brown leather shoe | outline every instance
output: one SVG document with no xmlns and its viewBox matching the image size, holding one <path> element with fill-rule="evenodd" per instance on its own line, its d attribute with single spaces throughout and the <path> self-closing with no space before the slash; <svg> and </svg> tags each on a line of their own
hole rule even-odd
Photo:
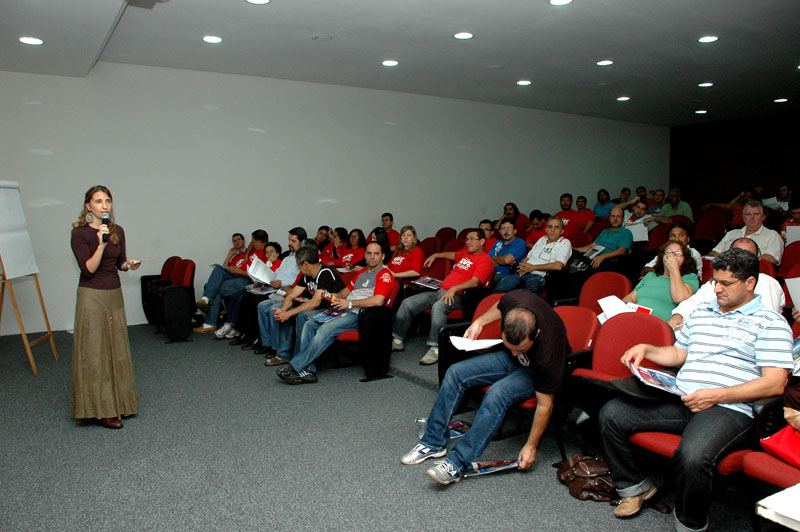
<svg viewBox="0 0 800 532">
<path fill-rule="evenodd" d="M 193 328 L 193 332 L 198 333 L 202 333 L 213 332 L 217 330 L 217 326 L 210 326 L 206 324 Z"/>
<path fill-rule="evenodd" d="M 641 494 L 629 497 L 623 497 L 614 512 L 615 517 L 620 518 L 628 518 L 637 515 L 640 511 L 645 501 L 651 499 L 656 493 L 658 489 L 654 485 Z"/>
<path fill-rule="evenodd" d="M 268 358 L 267 358 L 265 362 L 266 367 L 267 366 L 276 366 L 286 364 L 290 363 L 289 362 L 289 360 L 283 359 L 279 357 L 275 356 L 272 357 Z"/>
<path fill-rule="evenodd" d="M 121 420 L 117 418 L 102 418 L 100 421 L 101 425 L 107 428 L 112 429 L 119 429 L 123 428 L 123 424 Z"/>
</svg>

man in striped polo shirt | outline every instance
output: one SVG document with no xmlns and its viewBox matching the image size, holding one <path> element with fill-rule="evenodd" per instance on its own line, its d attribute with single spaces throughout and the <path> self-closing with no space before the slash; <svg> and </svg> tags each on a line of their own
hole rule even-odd
<svg viewBox="0 0 800 532">
<path fill-rule="evenodd" d="M 752 423 L 752 400 L 782 394 L 792 363 L 792 332 L 783 316 L 761 304 L 760 296 L 754 294 L 759 272 L 759 258 L 747 251 L 735 248 L 720 253 L 712 263 L 715 300 L 701 305 L 685 320 L 673 346 L 636 345 L 622 355 L 621 363 L 638 365 L 644 358 L 666 367 L 680 367 L 676 381 L 683 394 L 680 398 L 667 397 L 664 401 L 641 402 L 628 398 L 613 399 L 600 412 L 599 422 L 605 457 L 622 500 L 614 515 L 621 518 L 637 515 L 644 501 L 656 494 L 656 486 L 634 463 L 627 439 L 633 432 L 656 431 L 682 434 L 681 443 L 673 458 L 676 484 L 675 511 L 675 529 L 681 531 L 707 530 L 712 478 L 717 461 L 727 453 L 747 443 Z"/>
</svg>

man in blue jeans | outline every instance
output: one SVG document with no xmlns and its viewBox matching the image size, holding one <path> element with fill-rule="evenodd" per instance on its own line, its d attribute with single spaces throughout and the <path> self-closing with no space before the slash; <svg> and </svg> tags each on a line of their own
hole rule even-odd
<svg viewBox="0 0 800 532">
<path fill-rule="evenodd" d="M 473 321 L 463 336 L 472 339 L 477 338 L 485 324 L 501 319 L 502 346 L 497 350 L 456 363 L 448 369 L 428 420 L 425 433 L 419 443 L 400 460 L 405 465 L 417 465 L 429 458 L 445 458 L 425 472 L 438 483 L 444 485 L 459 481 L 474 459 L 481 455 L 503 421 L 508 406 L 526 400 L 535 395 L 537 403 L 530 434 L 518 457 L 520 469 L 527 469 L 534 463 L 538 446 L 552 414 L 554 395 L 561 387 L 565 370 L 565 358 L 569 348 L 565 326 L 560 318 L 543 299 L 525 290 L 516 290 L 507 294 L 485 313 Z M 448 426 L 466 391 L 471 388 L 478 388 L 490 385 L 471 427 L 448 453 L 446 446 L 448 439 Z"/>
<path fill-rule="evenodd" d="M 332 301 L 331 310 L 341 314 L 331 319 L 327 312 L 312 313 L 308 312 L 297 315 L 296 329 L 299 333 L 297 354 L 291 358 L 290 364 L 278 370 L 276 375 L 289 384 L 301 384 L 317 382 L 315 361 L 333 342 L 339 334 L 345 331 L 358 329 L 359 312 L 363 308 L 374 307 L 383 305 L 395 286 L 395 280 L 391 271 L 383 264 L 384 256 L 381 246 L 378 242 L 371 242 L 367 245 L 365 255 L 366 267 L 359 271 L 358 275 L 350 281 L 348 288 L 340 294 L 344 297 Z"/>
<path fill-rule="evenodd" d="M 723 252 L 712 262 L 715 298 L 693 310 L 678 333 L 673 346 L 636 345 L 622 355 L 620 362 L 637 366 L 646 359 L 665 367 L 681 367 L 675 380 L 684 395 L 659 401 L 643 401 L 619 397 L 605 404 L 599 414 L 599 425 L 605 457 L 621 500 L 614 513 L 617 518 L 628 518 L 637 514 L 645 501 L 653 497 L 657 490 L 650 477 L 634 463 L 628 439 L 631 434 L 644 431 L 668 432 L 682 435 L 681 442 L 672 459 L 675 472 L 676 491 L 674 517 L 677 532 L 702 531 L 707 529 L 713 473 L 718 460 L 748 442 L 753 421 L 752 400 L 782 394 L 792 362 L 792 335 L 786 320 L 779 314 L 763 305 L 754 290 L 759 274 L 759 259 L 752 253 L 743 249 L 734 248 Z"/>
</svg>

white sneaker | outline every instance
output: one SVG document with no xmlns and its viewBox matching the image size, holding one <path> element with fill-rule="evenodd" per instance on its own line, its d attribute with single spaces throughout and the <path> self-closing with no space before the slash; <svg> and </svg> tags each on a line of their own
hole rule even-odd
<svg viewBox="0 0 800 532">
<path fill-rule="evenodd" d="M 452 464 L 445 459 L 440 461 L 434 466 L 430 468 L 425 473 L 442 486 L 461 481 L 462 476 L 461 472 Z"/>
<path fill-rule="evenodd" d="M 392 346 L 391 350 L 394 351 L 403 351 L 404 349 L 404 343 L 403 341 L 393 337 L 392 342 Z"/>
<path fill-rule="evenodd" d="M 241 333 L 232 327 L 231 328 L 230 330 L 225 336 L 226 339 L 231 339 L 239 337 Z"/>
<path fill-rule="evenodd" d="M 438 347 L 430 347 L 426 353 L 419 361 L 419 365 L 430 365 L 434 364 L 438 362 Z"/>
<path fill-rule="evenodd" d="M 419 443 L 408 453 L 401 458 L 401 463 L 405 465 L 415 465 L 421 463 L 429 458 L 440 458 L 446 455 L 447 451 L 446 446 L 439 449 L 433 449 Z"/>
<path fill-rule="evenodd" d="M 229 323 L 225 323 L 222 327 L 218 329 L 215 333 L 216 338 L 221 339 L 225 338 L 228 333 L 233 329 L 232 325 Z"/>
</svg>

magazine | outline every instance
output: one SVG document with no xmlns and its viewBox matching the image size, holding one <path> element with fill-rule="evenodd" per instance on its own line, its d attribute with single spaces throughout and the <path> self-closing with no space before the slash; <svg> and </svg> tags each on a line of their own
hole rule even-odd
<svg viewBox="0 0 800 532">
<path fill-rule="evenodd" d="M 412 281 L 412 284 L 425 288 L 437 290 L 441 287 L 442 281 L 428 276 L 424 276 Z"/>
<path fill-rule="evenodd" d="M 469 430 L 471 426 L 469 423 L 462 420 L 455 420 L 448 425 L 449 437 L 451 440 L 456 439 L 464 435 Z M 427 423 L 427 418 L 419 418 L 415 420 L 418 430 L 418 437 L 421 439 L 424 435 Z"/>
<path fill-rule="evenodd" d="M 337 311 L 331 309 L 324 311 L 314 315 L 312 319 L 318 323 L 325 323 L 334 319 L 342 315 L 342 312 Z"/>
<path fill-rule="evenodd" d="M 667 372 L 643 367 L 635 368 L 633 364 L 629 362 L 629 367 L 632 374 L 638 378 L 641 382 L 649 386 L 677 395 L 683 396 L 688 394 L 677 385 L 675 375 Z"/>
<path fill-rule="evenodd" d="M 495 461 L 471 462 L 471 467 L 462 475 L 466 478 L 499 472 L 519 468 L 519 464 L 518 460 L 497 460 Z"/>
<path fill-rule="evenodd" d="M 265 295 L 270 294 L 276 292 L 276 289 L 268 285 L 260 283 L 253 283 L 245 287 L 246 291 L 252 294 L 257 295 Z"/>
<path fill-rule="evenodd" d="M 605 248 L 606 247 L 598 244 L 596 245 L 595 245 L 589 250 L 584 254 L 586 259 L 592 259 L 599 255 Z"/>
<path fill-rule="evenodd" d="M 270 268 L 271 262 L 265 263 L 255 257 L 247 269 L 248 276 L 254 281 L 259 283 L 268 284 L 274 280 L 274 273 Z"/>
</svg>

